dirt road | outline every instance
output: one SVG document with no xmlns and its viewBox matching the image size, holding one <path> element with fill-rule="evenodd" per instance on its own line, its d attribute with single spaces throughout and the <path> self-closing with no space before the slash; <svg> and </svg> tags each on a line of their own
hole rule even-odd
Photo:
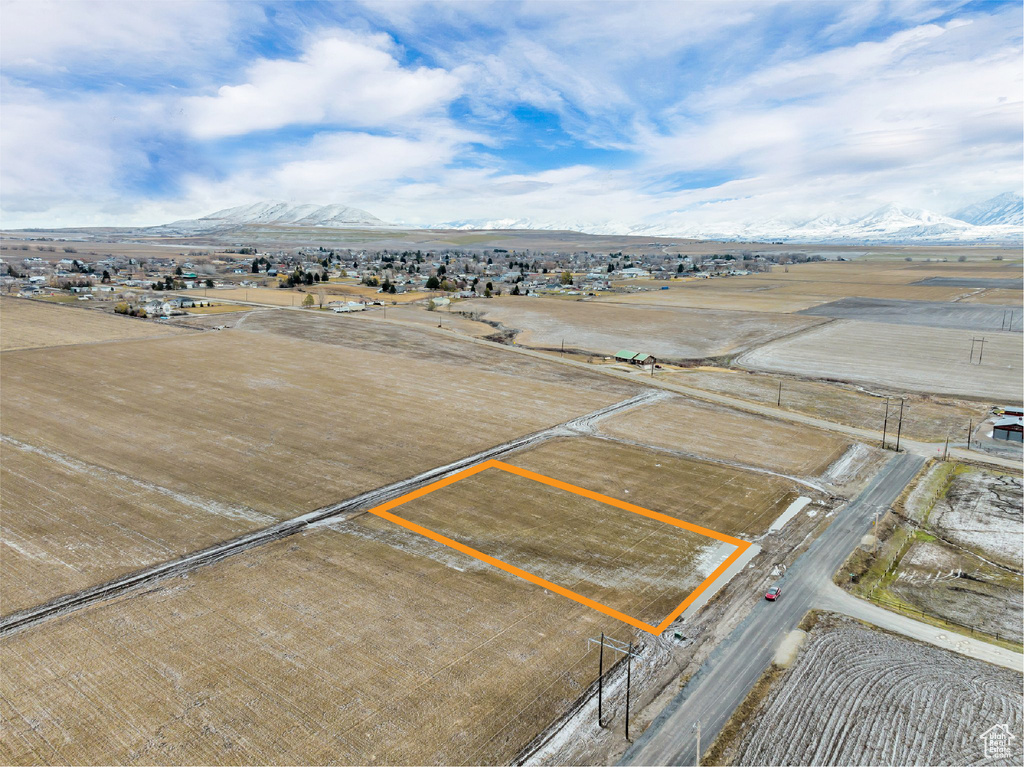
<svg viewBox="0 0 1024 767">
<path fill-rule="evenodd" d="M 201 550 L 133 572 L 105 583 L 62 596 L 46 603 L 0 617 L 0 637 L 58 616 L 72 612 L 99 601 L 110 599 L 128 590 L 151 584 L 218 561 L 250 549 L 294 534 L 325 520 L 333 520 L 358 513 L 474 465 L 576 430 L 588 428 L 603 417 L 650 402 L 662 395 L 655 392 L 647 392 L 586 414 L 578 418 L 511 441 L 408 478 Z"/>
<path fill-rule="evenodd" d="M 730 396 L 665 381 L 645 373 L 621 371 L 604 365 L 596 365 L 522 347 L 501 344 L 485 339 L 462 336 L 446 330 L 380 317 L 368 312 L 366 317 L 360 316 L 357 321 L 374 321 L 405 325 L 440 333 L 450 338 L 460 338 L 466 342 L 501 348 L 505 350 L 567 365 L 684 395 L 691 398 L 723 405 L 739 410 L 789 421 L 849 436 L 870 444 L 881 442 L 882 433 L 875 430 L 846 425 L 816 417 Z M 951 459 L 991 465 L 1016 471 L 1022 468 L 1021 460 L 1003 458 L 972 450 L 951 447 L 948 452 Z M 941 445 L 902 438 L 900 447 L 918 456 L 935 457 Z"/>
<path fill-rule="evenodd" d="M 863 620 L 878 627 L 964 655 L 1018 671 L 1023 671 L 1024 657 L 1020 654 L 996 645 L 928 624 L 889 610 L 850 594 L 832 584 L 821 589 L 815 606 Z"/>
</svg>

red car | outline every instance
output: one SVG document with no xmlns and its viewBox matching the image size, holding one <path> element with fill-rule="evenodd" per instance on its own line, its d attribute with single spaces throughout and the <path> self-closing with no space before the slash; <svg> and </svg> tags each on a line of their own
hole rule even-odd
<svg viewBox="0 0 1024 767">
<path fill-rule="evenodd" d="M 768 589 L 765 595 L 765 599 L 771 601 L 775 601 L 781 594 L 781 588 L 777 586 L 773 586 Z"/>
</svg>

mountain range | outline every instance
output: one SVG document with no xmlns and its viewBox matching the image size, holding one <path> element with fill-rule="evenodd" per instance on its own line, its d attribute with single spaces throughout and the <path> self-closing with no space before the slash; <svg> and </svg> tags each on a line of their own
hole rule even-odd
<svg viewBox="0 0 1024 767">
<path fill-rule="evenodd" d="M 690 221 L 687 213 L 672 214 L 661 220 L 644 223 L 594 222 L 518 219 L 455 221 L 438 224 L 431 228 L 470 229 L 531 229 L 584 231 L 592 234 L 680 237 L 693 239 L 853 244 L 919 242 L 936 243 L 999 242 L 1021 242 L 1024 232 L 1024 199 L 1016 193 L 1005 193 L 947 215 L 890 203 L 859 217 L 825 214 L 806 220 L 773 219 L 749 222 L 701 224 Z"/>
<path fill-rule="evenodd" d="M 1017 193 L 1005 193 L 946 215 L 890 203 L 859 217 L 826 214 L 802 221 L 774 219 L 751 222 L 696 224 L 687 213 L 676 213 L 646 222 L 514 219 L 448 221 L 430 225 L 429 229 L 499 229 L 568 230 L 600 235 L 677 237 L 693 239 L 819 243 L 914 243 L 1021 242 L 1024 229 L 1024 199 Z M 277 226 L 331 228 L 383 228 L 400 226 L 385 222 L 364 210 L 337 204 L 322 205 L 265 201 L 218 211 L 197 219 L 187 219 L 141 230 L 147 234 L 189 236 L 233 231 L 253 226 Z"/>
<path fill-rule="evenodd" d="M 145 233 L 187 236 L 229 231 L 250 226 L 260 225 L 338 228 L 376 228 L 392 226 L 366 211 L 338 204 L 323 205 L 287 203 L 278 201 L 265 201 L 221 210 L 196 219 L 185 219 L 154 227 L 147 227 Z"/>
</svg>

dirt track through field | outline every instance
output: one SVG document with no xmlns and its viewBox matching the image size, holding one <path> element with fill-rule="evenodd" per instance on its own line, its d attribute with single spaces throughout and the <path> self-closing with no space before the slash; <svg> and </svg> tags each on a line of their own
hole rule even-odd
<svg viewBox="0 0 1024 767">
<path fill-rule="evenodd" d="M 41 605 L 16 612 L 0 618 L 0 637 L 38 624 L 52 618 L 72 612 L 94 603 L 112 598 L 137 587 L 154 583 L 224 559 L 250 549 L 297 533 L 316 523 L 360 512 L 485 460 L 492 459 L 560 435 L 571 433 L 582 425 L 587 427 L 605 416 L 661 398 L 665 394 L 649 392 L 618 402 L 562 424 L 517 439 L 436 468 L 297 517 L 192 553 L 135 572 L 93 587 L 57 598 Z"/>
</svg>

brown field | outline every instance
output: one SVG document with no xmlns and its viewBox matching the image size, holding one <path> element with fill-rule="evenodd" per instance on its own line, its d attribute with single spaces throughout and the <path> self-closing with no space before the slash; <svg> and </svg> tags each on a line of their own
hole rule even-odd
<svg viewBox="0 0 1024 767">
<path fill-rule="evenodd" d="M 621 304 L 720 310 L 791 313 L 816 306 L 831 300 L 827 297 L 797 296 L 780 293 L 769 285 L 749 282 L 738 283 L 745 278 L 732 277 L 692 282 L 665 290 L 656 289 L 643 292 L 602 296 L 595 301 Z"/>
<path fill-rule="evenodd" d="M 671 516 L 730 535 L 749 538 L 763 533 L 798 493 L 807 494 L 806 489 L 784 478 L 649 450 L 642 447 L 593 439 L 572 438 L 552 441 L 508 457 L 506 462 Z"/>
<path fill-rule="evenodd" d="M 221 299 L 266 304 L 276 306 L 301 306 L 306 294 L 297 290 L 258 287 L 256 288 L 238 288 L 201 290 L 191 290 L 177 291 L 183 295 L 207 298 L 214 300 Z M 316 289 L 311 288 L 308 292 L 316 297 Z"/>
<path fill-rule="evenodd" d="M 1020 307 L 1024 302 L 1024 297 L 1020 291 L 1005 289 L 984 289 L 970 295 L 964 301 L 970 303 L 979 303 Z M 1017 327 L 1016 320 L 1013 327 Z"/>
<path fill-rule="evenodd" d="M 596 677 L 596 656 L 585 640 L 603 631 L 623 641 L 639 637 L 633 628 L 369 514 L 260 547 L 150 589 L 6 638 L 0 645 L 0 710 L 8 726 L 0 754 L 4 763 L 237 763 L 484 764 L 509 762 L 537 732 L 564 712 Z M 555 582 L 586 581 L 588 593 L 646 616 L 674 608 L 694 578 L 694 541 L 630 520 L 627 513 L 583 503 L 539 483 L 518 484 L 484 473 L 395 510 L 470 541 L 479 548 L 546 568 Z M 556 440 L 511 456 L 508 462 L 731 534 L 758 535 L 794 495 L 792 484 L 782 479 L 589 439 Z"/>
<path fill-rule="evenodd" d="M 223 314 L 250 311 L 252 307 L 234 304 L 215 304 L 211 306 L 193 307 L 186 310 L 188 314 L 204 315 L 217 314 Z"/>
<path fill-rule="evenodd" d="M 3 353 L 3 435 L 48 453 L 83 474 L 81 497 L 61 495 L 65 488 L 38 486 L 41 457 L 21 475 L 4 476 L 4 540 L 16 542 L 28 555 L 8 546 L 2 559 L 5 603 L 41 602 L 89 582 L 101 582 L 140 563 L 161 560 L 238 529 L 262 526 L 264 518 L 284 519 L 418 473 L 631 396 L 635 387 L 598 375 L 440 337 L 432 333 L 343 318 L 271 310 L 272 319 L 248 314 L 246 328 L 263 322 L 303 337 L 321 325 L 343 333 L 337 340 L 350 348 L 264 333 L 231 330 L 147 341 Z M 102 482 L 112 488 L 140 486 L 191 505 L 188 515 L 172 512 L 151 520 L 144 492 L 136 509 L 129 500 L 104 506 Z M 126 536 L 121 561 L 95 557 L 89 546 L 107 536 Z M 18 583 L 24 572 L 38 572 L 42 561 L 52 561 L 50 576 L 9 594 L 5 584 Z M 528 401 L 530 405 L 509 418 L 509 407 Z M 81 511 L 65 514 L 63 510 L 80 501 Z M 206 514 L 205 525 L 191 521 Z"/>
<path fill-rule="evenodd" d="M 811 415 L 845 425 L 882 430 L 885 419 L 885 397 L 871 394 L 848 386 L 728 369 L 691 369 L 672 372 L 670 380 L 674 383 L 729 395 L 758 403 L 775 404 L 779 401 L 779 385 L 782 384 L 782 409 Z M 968 428 L 972 422 L 976 425 L 990 414 L 989 404 L 911 394 L 904 409 L 903 434 L 909 438 L 924 441 L 942 441 L 951 433 L 955 442 L 965 440 Z"/>
<path fill-rule="evenodd" d="M 753 765 L 782 764 L 851 765 L 860 764 L 1019 764 L 1021 753 L 1019 737 L 1022 719 L 1021 678 L 1019 673 L 869 628 L 853 620 L 826 614 L 812 631 L 795 664 L 778 679 L 739 732 L 736 744 L 716 744 L 721 764 Z M 1015 739 L 1012 758 L 998 761 L 985 758 L 982 733 L 1000 723 L 1009 727 Z"/>
<path fill-rule="evenodd" d="M 478 337 L 485 337 L 496 332 L 495 328 L 485 323 L 469 319 L 458 311 L 459 304 L 455 304 L 455 309 L 450 311 L 448 305 L 429 312 L 424 306 L 387 306 L 385 313 L 378 309 L 369 310 L 360 318 L 371 319 L 381 318 L 391 321 L 397 320 L 407 323 L 437 328 L 440 323 L 441 328 L 454 331 L 460 334 Z"/>
<path fill-rule="evenodd" d="M 939 301 L 963 300 L 999 304 L 1020 304 L 1020 291 L 944 286 L 920 286 L 910 284 L 931 277 L 1020 278 L 1020 268 L 1011 265 L 958 264 L 855 261 L 794 264 L 787 267 L 775 266 L 770 272 L 742 276 L 667 282 L 652 280 L 630 282 L 649 289 L 644 292 L 603 296 L 597 300 L 615 303 L 783 313 L 797 312 L 843 297 Z"/>
<path fill-rule="evenodd" d="M 60 594 L 73 592 L 159 561 L 166 560 L 276 521 L 274 517 L 245 508 L 223 504 L 191 494 L 174 492 L 87 462 L 4 438 L 0 445 L 0 479 L 4 522 L 0 537 L 0 615 L 35 605 Z"/>
<path fill-rule="evenodd" d="M 620 305 L 601 302 L 566 301 L 540 298 L 503 297 L 489 300 L 471 300 L 459 304 L 459 310 L 522 332 L 516 338 L 516 343 L 541 348 L 559 348 L 564 340 L 565 347 L 605 355 L 612 355 L 623 348 L 650 353 L 662 359 L 681 359 L 710 357 L 738 352 L 777 337 L 817 324 L 817 318 L 763 314 Z"/>
<path fill-rule="evenodd" d="M 0 303 L 0 350 L 4 351 L 118 340 L 153 338 L 188 332 L 181 329 L 144 320 L 73 307 L 14 298 L 1 298 Z"/>
<path fill-rule="evenodd" d="M 619 438 L 728 461 L 811 477 L 817 476 L 846 451 L 849 441 L 830 433 L 791 423 L 748 414 L 681 398 L 675 398 L 617 414 L 601 422 L 598 428 L 600 433 Z"/>
<path fill-rule="evenodd" d="M 222 288 L 211 290 L 190 290 L 180 291 L 183 295 L 266 304 L 276 306 L 300 306 L 307 295 L 313 295 L 315 301 L 319 301 L 319 286 L 308 286 L 301 289 L 282 289 L 274 287 L 238 288 Z M 327 302 L 342 298 L 384 301 L 389 304 L 396 303 L 402 304 L 427 299 L 432 295 L 424 292 L 411 292 L 403 294 L 385 295 L 377 292 L 378 289 L 355 284 L 327 283 L 322 286 Z"/>
<path fill-rule="evenodd" d="M 980 399 L 1014 402 L 1021 400 L 1022 352 L 1019 334 L 1006 332 L 986 332 L 877 324 L 866 322 L 839 320 L 803 333 L 771 343 L 744 354 L 736 361 L 745 368 L 878 385 L 897 391 L 901 389 Z M 983 364 L 969 364 L 972 339 L 985 335 Z"/>
</svg>

